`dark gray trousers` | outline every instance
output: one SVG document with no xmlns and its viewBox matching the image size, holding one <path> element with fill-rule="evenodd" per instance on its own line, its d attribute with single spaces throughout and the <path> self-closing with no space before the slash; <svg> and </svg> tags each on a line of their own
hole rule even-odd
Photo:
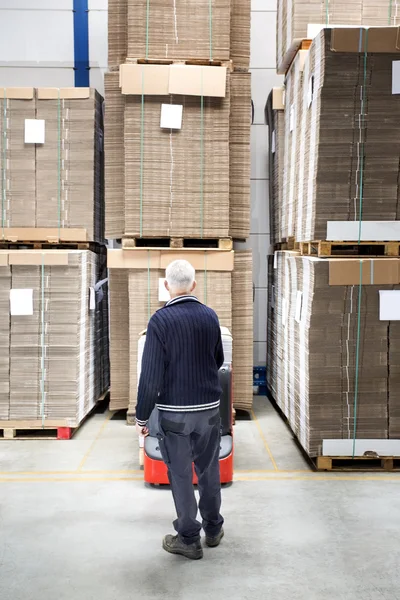
<svg viewBox="0 0 400 600">
<path fill-rule="evenodd" d="M 202 526 L 207 536 L 214 537 L 218 535 L 222 527 L 224 521 L 220 513 L 221 503 L 221 492 L 219 458 L 221 427 L 219 408 L 208 411 L 187 413 L 159 412 L 159 431 L 158 436 L 162 457 L 168 468 L 168 474 L 177 513 L 177 519 L 174 523 L 174 527 L 182 541 L 187 544 L 196 543 L 200 538 L 200 533 Z M 198 481 L 200 500 L 198 507 L 194 492 L 192 464 L 194 463 Z M 198 523 L 197 516 L 198 508 L 202 518 L 202 524 Z"/>
</svg>

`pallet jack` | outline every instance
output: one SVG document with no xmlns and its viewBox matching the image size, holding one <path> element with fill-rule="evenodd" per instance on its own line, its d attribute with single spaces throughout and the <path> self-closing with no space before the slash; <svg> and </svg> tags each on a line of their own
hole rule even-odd
<svg viewBox="0 0 400 600">
<path fill-rule="evenodd" d="M 232 336 L 226 328 L 221 327 L 221 332 L 224 349 L 225 359 L 224 365 L 219 369 L 219 379 L 223 391 L 222 393 L 220 406 L 222 434 L 220 448 L 220 476 L 222 485 L 233 482 L 233 457 L 234 453 L 233 436 L 233 417 L 232 354 Z M 144 481 L 149 484 L 156 485 L 165 485 L 169 484 L 167 468 L 162 458 L 157 437 L 152 434 L 152 429 L 150 425 L 150 435 L 145 438 L 144 443 Z M 197 478 L 193 468 L 193 483 L 197 485 Z"/>
</svg>

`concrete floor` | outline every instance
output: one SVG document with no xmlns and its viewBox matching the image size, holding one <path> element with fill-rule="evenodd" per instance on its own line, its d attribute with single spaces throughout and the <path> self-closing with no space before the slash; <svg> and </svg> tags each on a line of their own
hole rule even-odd
<svg viewBox="0 0 400 600">
<path fill-rule="evenodd" d="M 206 549 L 203 561 L 194 562 L 168 555 L 161 550 L 161 537 L 172 530 L 173 504 L 169 489 L 145 489 L 137 463 L 137 443 L 134 430 L 107 413 L 93 416 L 71 441 L 0 441 L 0 600 L 199 600 L 205 598 L 237 600 L 400 600 L 400 474 L 319 474 L 311 472 L 285 426 L 265 398 L 256 398 L 254 420 L 238 422 L 236 426 L 236 482 L 223 492 L 226 536 L 220 549 Z"/>
</svg>

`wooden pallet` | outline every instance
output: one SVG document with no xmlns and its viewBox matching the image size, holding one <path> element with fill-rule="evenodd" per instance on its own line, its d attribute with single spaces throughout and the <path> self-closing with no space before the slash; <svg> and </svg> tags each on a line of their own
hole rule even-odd
<svg viewBox="0 0 400 600">
<path fill-rule="evenodd" d="M 300 242 L 299 247 L 301 255 L 306 256 L 332 257 L 400 257 L 400 245 L 399 241 L 378 242 L 374 241 L 351 242 L 347 241 L 316 241 L 312 242 Z"/>
<path fill-rule="evenodd" d="M 278 251 L 299 251 L 300 247 L 300 243 L 295 241 L 295 237 L 291 237 L 283 239 L 280 243 L 279 243 L 275 245 L 275 250 Z"/>
<path fill-rule="evenodd" d="M 400 457 L 381 457 L 374 455 L 367 455 L 369 456 L 357 457 L 330 457 L 320 456 L 312 459 L 316 469 L 319 471 L 395 471 L 400 470 Z"/>
<path fill-rule="evenodd" d="M 293 41 L 291 46 L 286 53 L 282 61 L 277 70 L 278 74 L 282 74 L 285 75 L 289 70 L 298 52 L 302 50 L 309 50 L 312 43 L 312 39 L 297 39 Z"/>
<path fill-rule="evenodd" d="M 5 241 L 0 241 L 0 249 L 5 250 L 54 250 L 58 249 L 67 250 L 89 250 L 96 252 L 102 247 L 101 245 L 93 242 L 71 242 L 61 241 L 63 242 L 56 241 L 52 242 L 46 241 L 34 241 L 29 240 L 25 241 L 19 241 L 15 242 Z"/>
<path fill-rule="evenodd" d="M 161 65 L 176 65 L 199 66 L 208 66 L 225 67 L 231 71 L 233 71 L 233 62 L 230 60 L 221 60 L 199 59 L 166 59 L 162 58 L 158 59 L 148 59 L 144 58 L 130 59 L 128 58 L 126 62 L 128 64 Z"/>
<path fill-rule="evenodd" d="M 60 440 L 70 440 L 74 435 L 82 426 L 98 407 L 100 403 L 108 401 L 109 392 L 107 391 L 102 395 L 89 413 L 85 417 L 78 426 L 73 427 L 69 426 L 67 420 L 56 420 L 50 419 L 46 420 L 44 426 L 40 420 L 24 420 L 0 421 L 0 439 L 11 440 L 26 440 L 30 439 Z"/>
<path fill-rule="evenodd" d="M 164 248 L 169 249 L 197 249 L 199 250 L 212 249 L 224 251 L 229 251 L 233 249 L 233 242 L 231 238 L 179 238 L 175 237 L 165 238 L 149 238 L 127 237 L 122 240 L 122 248 L 125 250 L 141 248 L 156 249 L 160 249 Z"/>
</svg>

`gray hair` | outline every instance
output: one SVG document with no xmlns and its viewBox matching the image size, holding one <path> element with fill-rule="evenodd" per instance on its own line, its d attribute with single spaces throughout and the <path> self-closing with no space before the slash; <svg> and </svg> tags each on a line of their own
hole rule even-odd
<svg viewBox="0 0 400 600">
<path fill-rule="evenodd" d="M 182 293 L 189 292 L 195 280 L 195 270 L 189 262 L 185 260 L 176 260 L 167 266 L 166 273 L 166 279 L 170 288 L 174 293 L 178 292 Z"/>
</svg>

